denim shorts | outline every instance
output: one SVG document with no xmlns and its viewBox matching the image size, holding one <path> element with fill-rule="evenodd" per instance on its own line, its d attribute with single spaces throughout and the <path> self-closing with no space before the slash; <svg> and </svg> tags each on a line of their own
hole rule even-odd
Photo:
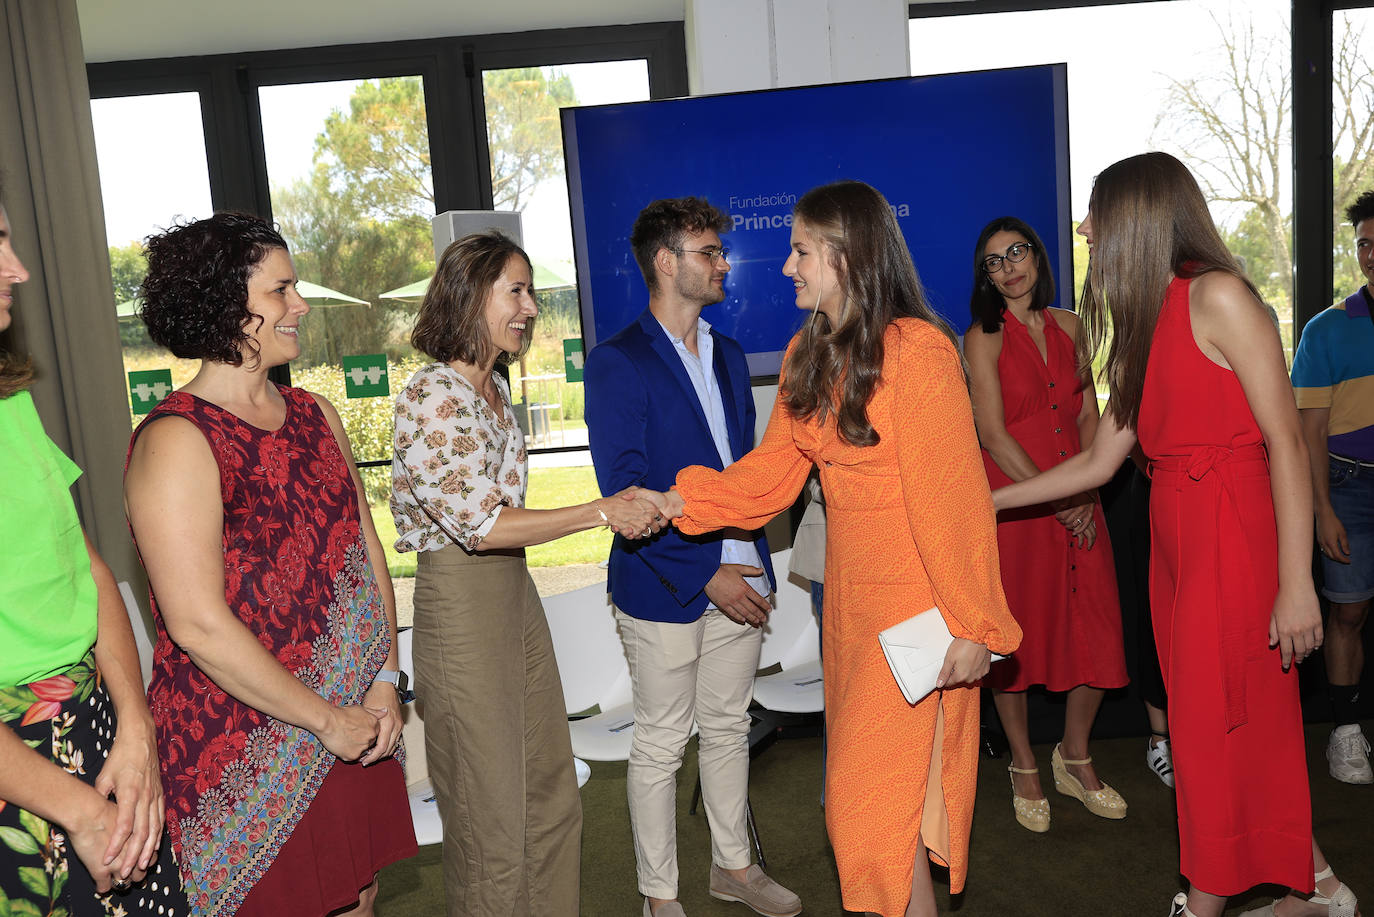
<svg viewBox="0 0 1374 917">
<path fill-rule="evenodd" d="M 1329 463 L 1330 501 L 1335 514 L 1344 526 L 1348 539 L 1351 562 L 1346 565 L 1322 555 L 1323 582 L 1322 594 L 1330 601 L 1343 604 L 1359 603 L 1374 597 L 1374 467 L 1331 457 Z"/>
</svg>

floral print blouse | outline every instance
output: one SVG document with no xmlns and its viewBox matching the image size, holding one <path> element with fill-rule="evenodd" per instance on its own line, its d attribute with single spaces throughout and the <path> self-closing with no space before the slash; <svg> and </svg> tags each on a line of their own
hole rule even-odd
<svg viewBox="0 0 1374 917">
<path fill-rule="evenodd" d="M 469 381 L 446 363 L 431 363 L 416 372 L 396 398 L 391 507 L 398 535 L 395 547 L 398 552 L 435 550 L 454 543 L 472 552 L 492 529 L 503 506 L 523 507 L 529 466 L 523 432 L 515 420 L 508 384 L 500 375 L 493 375 L 502 402 L 499 416 Z"/>
</svg>

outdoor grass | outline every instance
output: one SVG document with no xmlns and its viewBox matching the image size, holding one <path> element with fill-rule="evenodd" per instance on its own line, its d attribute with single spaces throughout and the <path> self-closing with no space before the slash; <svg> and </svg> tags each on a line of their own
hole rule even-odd
<svg viewBox="0 0 1374 917">
<path fill-rule="evenodd" d="M 526 502 L 527 507 L 534 509 L 554 508 L 588 502 L 601 497 L 592 466 L 575 466 L 571 467 L 531 469 Z M 559 566 L 571 564 L 599 563 L 607 559 L 613 536 L 607 529 L 598 527 L 530 548 L 527 553 L 528 566 Z"/>
<path fill-rule="evenodd" d="M 601 496 L 591 466 L 578 466 L 565 468 L 531 469 L 526 506 L 533 509 L 546 509 L 588 502 Z M 603 528 L 596 528 L 532 547 L 527 552 L 528 565 L 543 567 L 602 562 L 608 557 L 612 534 Z M 373 518 L 386 555 L 388 570 L 393 578 L 415 576 L 416 556 L 412 551 L 402 554 L 395 551 L 396 530 L 388 504 L 384 501 L 371 505 Z"/>
</svg>

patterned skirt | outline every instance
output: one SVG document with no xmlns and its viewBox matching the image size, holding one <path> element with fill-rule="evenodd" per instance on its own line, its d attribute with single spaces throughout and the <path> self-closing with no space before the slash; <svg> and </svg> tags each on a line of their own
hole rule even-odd
<svg viewBox="0 0 1374 917">
<path fill-rule="evenodd" d="M 94 880 L 69 846 L 63 829 L 0 799 L 0 912 L 55 917 L 178 917 L 189 913 L 165 833 L 156 863 L 141 883 L 102 896 L 96 892 Z M 27 685 L 0 689 L 0 719 L 34 750 L 92 786 L 113 741 L 117 727 L 113 705 L 100 680 L 92 651 L 67 671 Z"/>
</svg>

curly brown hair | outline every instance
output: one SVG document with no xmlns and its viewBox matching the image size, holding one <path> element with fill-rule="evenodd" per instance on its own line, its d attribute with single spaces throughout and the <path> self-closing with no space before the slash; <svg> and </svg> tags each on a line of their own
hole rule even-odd
<svg viewBox="0 0 1374 917">
<path fill-rule="evenodd" d="M 512 257 L 519 256 L 533 270 L 529 257 L 515 241 L 497 230 L 466 235 L 456 240 L 445 249 L 421 304 L 411 339 L 412 346 L 435 360 L 446 363 L 456 360 L 475 365 L 482 363 L 494 347 L 484 320 L 488 298 Z M 520 354 L 499 353 L 497 358 L 508 365 L 527 349 L 532 338 L 532 326 L 523 337 Z"/>
<path fill-rule="evenodd" d="M 257 266 L 275 249 L 289 249 L 281 234 L 262 218 L 239 212 L 220 212 L 209 218 L 183 224 L 147 238 L 144 249 L 149 267 L 141 286 L 139 313 L 153 341 L 171 351 L 176 357 L 214 361 L 234 366 L 242 365 L 245 352 L 256 356 L 256 346 L 246 329 L 251 320 L 263 321 L 248 310 L 248 280 Z"/>
<path fill-rule="evenodd" d="M 727 232 L 732 226 L 730 216 L 702 198 L 689 196 L 675 199 L 660 199 L 649 204 L 638 215 L 632 229 L 630 240 L 634 255 L 650 293 L 657 292 L 658 282 L 653 261 L 660 249 L 675 251 L 681 247 L 684 236 L 713 229 L 719 233 Z"/>
</svg>

